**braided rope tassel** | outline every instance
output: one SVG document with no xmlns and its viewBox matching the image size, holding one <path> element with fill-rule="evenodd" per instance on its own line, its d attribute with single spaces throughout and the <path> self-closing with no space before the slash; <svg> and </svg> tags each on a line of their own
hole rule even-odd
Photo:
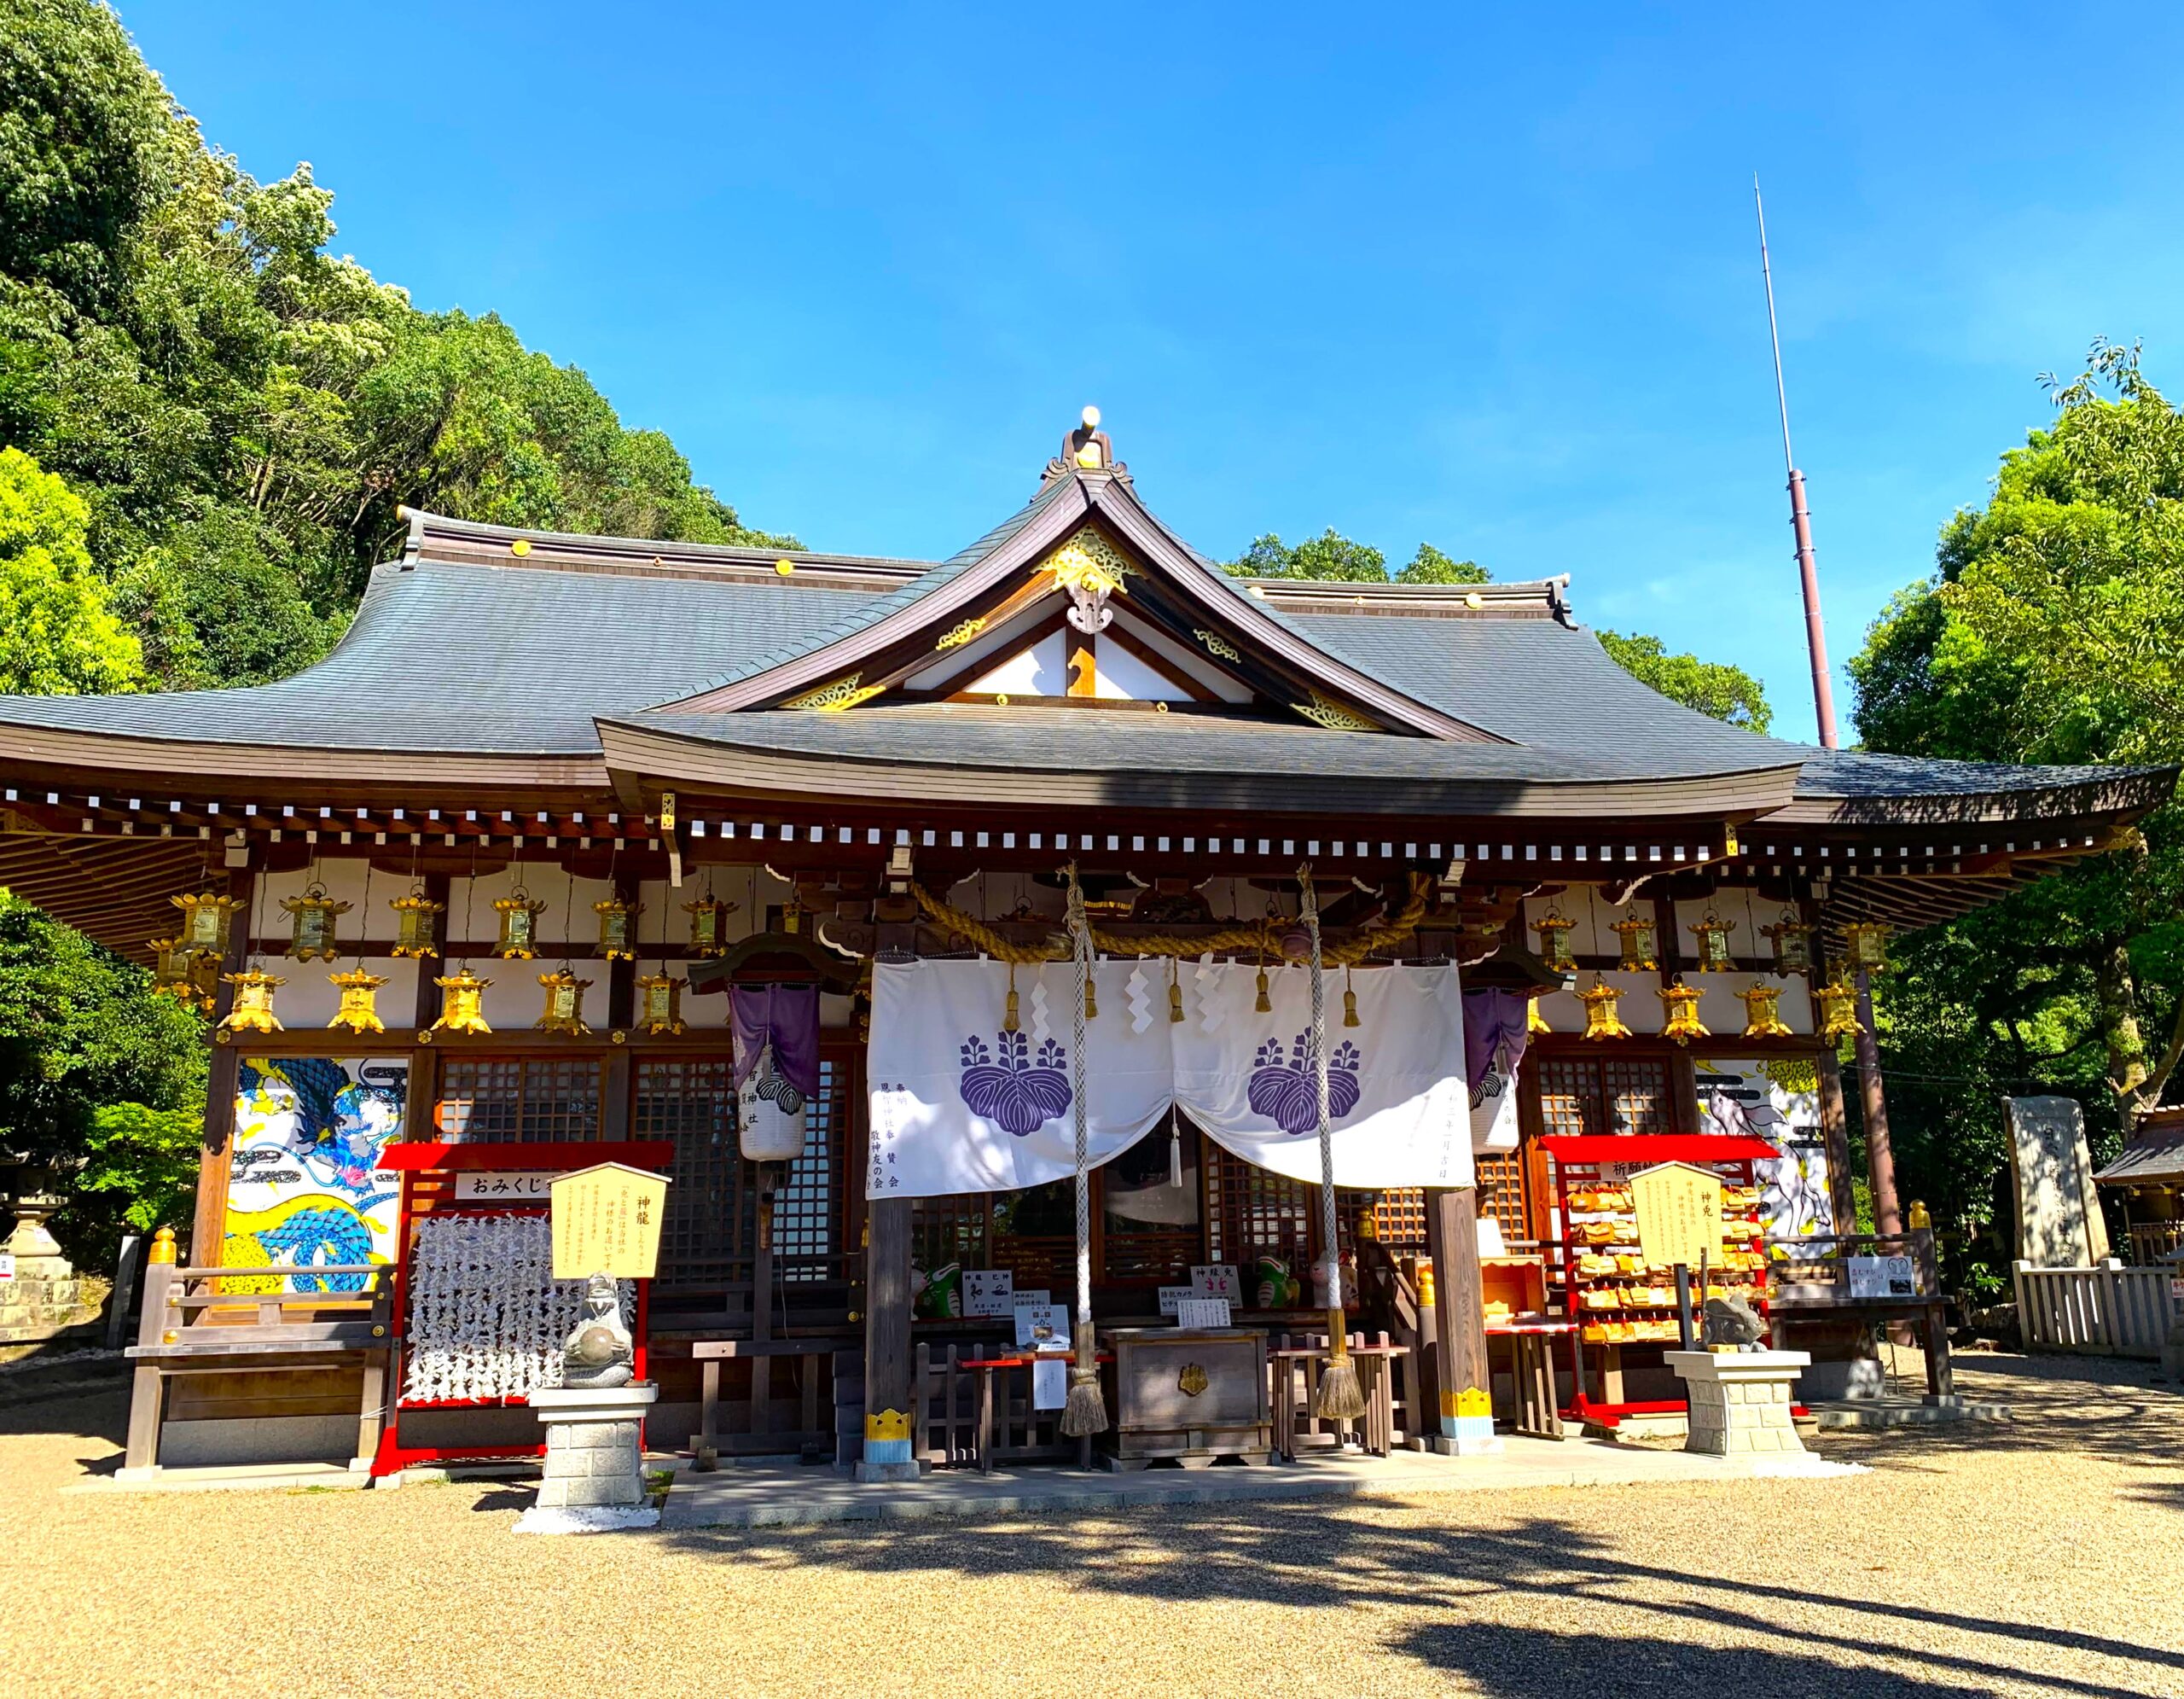
<svg viewBox="0 0 2184 1699">
<path fill-rule="evenodd" d="M 1067 918 L 1077 981 L 1072 1005 L 1074 1047 L 1072 1054 L 1075 1185 L 1077 1293 L 1073 1361 L 1068 1393 L 1060 1426 L 1064 1436 L 1077 1438 L 1104 1432 L 1109 1425 L 1100 1383 L 1090 1303 L 1091 1287 L 1086 1036 L 1093 959 L 1092 940 L 1076 867 L 1072 862 L 1068 870 Z"/>
<path fill-rule="evenodd" d="M 1321 1167 L 1321 1223 L 1327 1277 L 1329 1360 L 1321 1377 L 1315 1413 L 1323 1419 L 1354 1420 L 1366 1414 L 1362 1384 L 1348 1350 L 1339 1262 L 1338 1211 L 1333 1173 L 1328 1054 L 1326 1041 L 1325 985 L 1318 908 L 1310 863 L 1299 867 L 1300 910 L 1310 940 L 1311 1060 L 1316 1095 L 1317 1127 Z"/>
</svg>

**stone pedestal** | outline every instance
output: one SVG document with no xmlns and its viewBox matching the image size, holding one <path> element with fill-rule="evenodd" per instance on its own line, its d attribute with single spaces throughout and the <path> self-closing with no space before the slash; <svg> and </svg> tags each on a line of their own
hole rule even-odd
<svg viewBox="0 0 2184 1699">
<path fill-rule="evenodd" d="M 1689 1410 L 1686 1451 L 1723 1457 L 1803 1452 L 1804 1448 L 1791 1418 L 1791 1388 L 1811 1359 L 1809 1353 L 1771 1351 L 1714 1353 L 1702 1351 L 1665 1352 L 1664 1361 L 1685 1383 Z"/>
<path fill-rule="evenodd" d="M 647 1408 L 657 1399 L 659 1387 L 648 1382 L 607 1388 L 543 1389 L 530 1395 L 531 1409 L 546 1430 L 545 1468 L 536 1504 L 517 1524 L 520 1531 L 555 1532 L 655 1525 L 659 1513 L 648 1505 L 640 1444 L 640 1423 Z"/>
</svg>

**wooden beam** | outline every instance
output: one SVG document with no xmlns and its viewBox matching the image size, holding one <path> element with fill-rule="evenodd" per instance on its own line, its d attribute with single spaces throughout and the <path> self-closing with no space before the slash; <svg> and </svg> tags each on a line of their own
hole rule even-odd
<svg viewBox="0 0 2184 1699">
<path fill-rule="evenodd" d="M 1426 1190 L 1425 1198 L 1428 1248 L 1434 1270 L 1439 1450 L 1474 1453 L 1500 1448 L 1490 1434 L 1483 1441 L 1459 1439 L 1458 1404 L 1467 1392 L 1490 1394 L 1491 1384 L 1484 1331 L 1483 1281 L 1479 1265 L 1475 1187 Z"/>
<path fill-rule="evenodd" d="M 911 1330 L 911 1200 L 888 1196 L 870 1203 L 866 1284 L 865 1442 L 857 1479 L 874 1481 L 915 1477 L 917 1466 L 912 1460 L 915 1434 L 912 1426 L 902 1425 L 903 1441 L 875 1439 L 875 1429 L 893 1436 L 899 1424 L 910 1424 L 915 1413 Z"/>
<path fill-rule="evenodd" d="M 206 1266 L 220 1264 L 227 1207 L 240 1053 L 233 1044 L 215 1044 L 211 1056 L 202 1126 L 200 1178 L 194 1213 L 189 1260 Z M 247 962 L 251 916 L 258 876 L 246 869 L 234 876 L 229 893 L 241 901 L 222 965 L 224 975 L 241 972 Z M 212 1014 L 216 1022 L 225 1018 L 234 1006 L 234 986 L 222 979 Z"/>
</svg>

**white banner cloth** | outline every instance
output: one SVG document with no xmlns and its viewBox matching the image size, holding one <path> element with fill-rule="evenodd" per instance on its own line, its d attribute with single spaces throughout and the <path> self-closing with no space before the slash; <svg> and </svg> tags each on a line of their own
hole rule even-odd
<svg viewBox="0 0 2184 1699">
<path fill-rule="evenodd" d="M 1014 1190 L 1066 1178 L 1073 1172 L 1072 1069 L 1074 968 L 1066 963 L 1017 969 L 1021 1031 L 1002 1033 L 1008 969 L 997 962 L 930 962 L 874 965 L 869 1058 L 871 1147 L 869 1196 L 926 1196 Z M 1252 964 L 1178 963 L 1185 1020 L 1169 1020 L 1166 962 L 1120 960 L 1095 965 L 1098 1017 L 1085 1022 L 1090 1162 L 1097 1166 L 1137 1142 L 1175 1102 L 1218 1144 L 1249 1162 L 1308 1183 L 1320 1180 L 1316 1094 L 1309 1058 L 1310 973 L 1301 966 L 1269 968 L 1270 1013 L 1256 1012 L 1257 969 Z M 1335 1183 L 1359 1188 L 1471 1185 L 1471 1116 L 1463 1074 L 1462 1014 L 1454 967 L 1362 969 L 1352 976 L 1361 1025 L 1343 1027 L 1343 974 L 1325 975 Z"/>
</svg>

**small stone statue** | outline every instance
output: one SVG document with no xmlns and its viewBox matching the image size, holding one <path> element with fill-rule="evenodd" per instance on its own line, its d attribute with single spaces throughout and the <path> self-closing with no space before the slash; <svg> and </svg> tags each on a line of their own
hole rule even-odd
<svg viewBox="0 0 2184 1699">
<path fill-rule="evenodd" d="M 1741 1351 L 1763 1350 L 1766 1324 L 1752 1309 L 1742 1292 L 1734 1292 L 1725 1298 L 1709 1298 L 1705 1301 L 1703 1339 L 1705 1345 L 1729 1345 Z"/>
<path fill-rule="evenodd" d="M 618 1282 L 610 1274 L 598 1273 L 590 1277 L 584 1302 L 584 1312 L 564 1344 L 563 1385 L 568 1388 L 598 1389 L 619 1387 L 630 1382 L 633 1375 L 634 1347 L 632 1336 L 621 1316 Z"/>
</svg>

